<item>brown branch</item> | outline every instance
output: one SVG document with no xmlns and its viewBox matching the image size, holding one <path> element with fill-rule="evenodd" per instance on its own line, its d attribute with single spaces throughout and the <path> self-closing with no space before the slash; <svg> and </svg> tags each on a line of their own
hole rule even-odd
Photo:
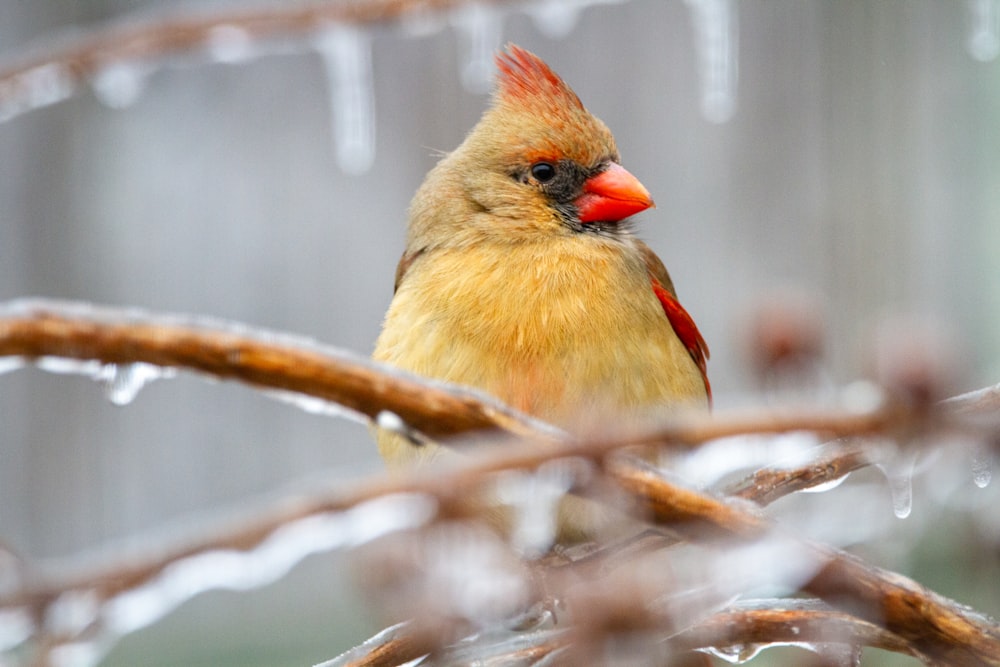
<svg viewBox="0 0 1000 667">
<path fill-rule="evenodd" d="M 875 648 L 913 657 L 924 662 L 930 661 L 900 638 L 876 625 L 828 607 L 814 600 L 772 600 L 747 602 L 714 613 L 684 630 L 670 636 L 660 648 L 672 656 L 704 649 L 742 648 L 748 650 L 789 643 L 819 646 L 830 644 Z M 526 635 L 524 644 L 504 653 L 492 650 L 481 641 L 461 644 L 459 661 L 447 647 L 442 651 L 445 663 L 471 663 L 503 666 L 524 664 L 571 646 L 576 633 L 553 630 Z M 401 664 L 419 657 L 428 651 L 406 632 L 410 628 L 402 628 L 384 638 L 381 633 L 339 658 L 316 667 L 387 667 Z M 613 624 L 603 623 L 599 627 L 575 629 L 596 644 L 605 638 Z M 651 615 L 637 624 L 652 628 L 651 641 L 658 642 L 663 630 L 654 610 L 639 610 Z"/>
<path fill-rule="evenodd" d="M 371 25 L 394 23 L 431 12 L 444 12 L 468 4 L 470 0 L 366 0 L 349 2 L 274 3 L 273 7 L 235 8 L 209 13 L 186 13 L 144 20 L 119 20 L 67 45 L 63 41 L 34 49 L 40 54 L 0 69 L 0 107 L 12 110 L 3 117 L 9 117 L 38 105 L 26 102 L 15 112 L 13 106 L 31 94 L 32 76 L 39 73 L 58 73 L 59 84 L 70 89 L 77 89 L 109 65 L 156 61 L 175 54 L 208 49 L 220 29 L 240 31 L 240 36 L 257 43 L 317 33 L 332 24 Z M 486 0 L 493 4 L 514 4 L 513 0 Z"/>
<path fill-rule="evenodd" d="M 997 416 L 1000 412 L 1000 384 L 962 394 L 945 400 L 941 404 L 958 415 L 990 415 Z"/>
<path fill-rule="evenodd" d="M 345 352 L 324 347 L 283 334 L 255 331 L 244 325 L 214 321 L 210 323 L 165 316 L 41 300 L 0 303 L 0 356 L 18 356 L 30 359 L 51 356 L 119 364 L 142 362 L 169 368 L 183 368 L 224 379 L 241 381 L 254 386 L 296 392 L 336 403 L 373 419 L 386 409 L 396 414 L 410 427 L 434 437 L 498 428 L 517 435 L 546 439 L 560 436 L 559 430 L 501 404 L 479 392 L 411 376 Z M 663 424 L 575 444 L 574 453 L 602 454 L 622 446 L 652 444 L 697 445 L 708 440 L 735 435 L 810 431 L 828 437 L 862 436 L 887 433 L 910 424 L 915 415 L 897 405 L 890 403 L 867 411 L 808 409 L 733 412 L 714 417 L 698 413 L 675 415 Z M 989 409 L 989 404 L 962 404 L 963 414 L 976 414 Z"/>
<path fill-rule="evenodd" d="M 500 454 L 477 457 L 458 468 L 432 476 L 416 474 L 398 478 L 379 478 L 332 498 L 305 500 L 291 507 L 285 506 L 232 529 L 214 532 L 206 539 L 170 549 L 163 549 L 145 559 L 111 559 L 90 570 L 31 582 L 20 590 L 0 596 L 0 606 L 45 605 L 64 591 L 85 589 L 102 591 L 107 595 L 133 587 L 159 573 L 166 565 L 196 553 L 221 548 L 247 549 L 285 523 L 318 512 L 343 510 L 372 498 L 399 492 L 430 493 L 450 504 L 472 486 L 478 486 L 484 475 L 498 470 L 533 465 L 554 457 L 593 451 L 593 445 L 564 443 L 546 449 L 523 442 Z M 926 655 L 955 665 L 1000 665 L 1000 630 L 992 623 L 904 577 L 872 567 L 840 551 L 807 543 L 804 547 L 817 564 L 818 574 L 802 589 L 900 636 Z M 694 525 L 704 526 L 745 539 L 763 535 L 769 526 L 760 516 L 707 495 L 691 491 L 657 478 L 652 472 L 618 463 L 610 467 L 612 475 L 653 509 L 655 516 L 682 530 Z"/>
<path fill-rule="evenodd" d="M 261 332 L 250 334 L 247 326 L 217 323 L 210 326 L 191 322 L 178 324 L 175 318 L 138 316 L 129 312 L 42 301 L 0 305 L 0 356 L 18 356 L 30 359 L 48 356 L 122 364 L 142 362 L 164 367 L 185 368 L 221 379 L 236 380 L 259 387 L 295 392 L 334 402 L 374 420 L 385 409 L 395 413 L 408 425 L 431 436 L 442 436 L 474 430 L 499 429 L 540 438 L 554 435 L 558 431 L 473 391 L 431 383 L 392 370 L 346 352 L 324 348 L 286 336 Z"/>
<path fill-rule="evenodd" d="M 952 665 L 1000 665 L 1000 627 L 993 621 L 973 612 L 901 575 L 871 566 L 844 552 L 830 547 L 803 542 L 802 547 L 818 567 L 817 574 L 802 587 L 804 591 L 894 633 L 930 658 Z M 645 504 L 656 519 L 669 522 L 671 528 L 707 525 L 740 538 L 760 537 L 769 526 L 759 515 L 735 507 L 726 501 L 680 487 L 649 470 L 619 462 L 609 468 L 609 474 Z"/>
<path fill-rule="evenodd" d="M 871 647 L 910 656 L 928 662 L 926 658 L 900 638 L 878 626 L 808 600 L 776 600 L 767 605 L 750 607 L 742 605 L 718 612 L 671 638 L 667 644 L 678 651 L 714 648 L 763 646 L 776 643 L 823 644 L 841 644 Z"/>
<path fill-rule="evenodd" d="M 344 403 L 371 416 L 389 408 L 412 423 L 429 424 L 441 418 L 453 429 L 503 425 L 494 415 L 508 413 L 479 404 L 471 395 L 459 400 L 448 390 L 394 374 L 369 364 L 223 330 L 124 317 L 120 314 L 89 310 L 76 316 L 41 305 L 5 307 L 0 314 L 0 354 L 34 357 L 56 355 L 114 363 L 148 362 L 166 366 L 180 366 L 260 385 L 305 392 Z M 112 558 L 92 566 L 29 579 L 21 589 L 0 596 L 0 606 L 45 605 L 67 590 L 97 590 L 108 596 L 146 582 L 172 562 L 212 549 L 253 547 L 280 526 L 312 514 L 344 510 L 379 496 L 403 492 L 427 493 L 450 504 L 489 474 L 504 469 L 534 467 L 554 458 L 580 456 L 599 459 L 616 449 L 636 443 L 672 442 L 693 443 L 737 433 L 768 433 L 806 429 L 841 435 L 878 433 L 900 427 L 910 416 L 890 406 L 860 413 L 802 412 L 680 416 L 650 432 L 590 440 L 509 443 L 466 460 L 454 469 L 433 475 L 416 473 L 404 477 L 375 479 L 343 492 L 282 505 L 243 523 L 139 558 Z M 1000 664 L 1000 633 L 992 623 L 898 575 L 873 568 L 837 550 L 811 545 L 808 549 L 821 569 L 803 589 L 892 631 L 929 656 L 955 664 Z M 656 520 L 697 537 L 706 526 L 712 532 L 746 539 L 758 537 L 771 530 L 768 522 L 747 508 L 667 482 L 656 472 L 615 459 L 606 466 L 614 479 L 647 506 Z M 457 422 L 447 414 L 454 409 L 473 415 Z M 523 429 L 537 432 L 536 425 L 515 421 Z"/>
<path fill-rule="evenodd" d="M 798 468 L 769 467 L 761 469 L 726 489 L 725 495 L 751 500 L 761 506 L 765 506 L 784 496 L 840 479 L 851 472 L 871 465 L 870 451 L 861 444 L 854 442 L 847 444 L 837 442 L 828 444 L 823 448 L 829 451 L 818 458 Z"/>
</svg>

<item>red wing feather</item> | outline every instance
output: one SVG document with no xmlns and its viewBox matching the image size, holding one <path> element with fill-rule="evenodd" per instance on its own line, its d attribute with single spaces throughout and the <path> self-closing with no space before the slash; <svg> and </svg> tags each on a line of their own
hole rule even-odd
<svg viewBox="0 0 1000 667">
<path fill-rule="evenodd" d="M 686 348 L 702 374 L 709 402 L 711 404 L 712 394 L 709 380 L 707 374 L 707 360 L 710 356 L 708 347 L 705 341 L 692 318 L 679 302 L 655 277 L 651 277 L 652 288 L 661 304 L 669 322 L 677 335 Z"/>
</svg>

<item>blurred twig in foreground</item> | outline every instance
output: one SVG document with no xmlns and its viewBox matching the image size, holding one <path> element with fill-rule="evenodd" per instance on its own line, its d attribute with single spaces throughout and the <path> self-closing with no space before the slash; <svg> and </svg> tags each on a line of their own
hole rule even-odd
<svg viewBox="0 0 1000 667">
<path fill-rule="evenodd" d="M 643 559 L 662 558 L 673 539 L 628 559 L 607 560 L 603 578 L 586 578 L 585 601 L 572 605 L 574 622 L 535 646 L 518 645 L 517 659 L 560 653 L 581 657 L 580 648 L 621 631 L 653 633 L 662 651 L 789 641 L 788 634 L 821 635 L 832 643 L 872 645 L 956 665 L 1000 664 L 1000 629 L 993 622 L 897 574 L 873 567 L 839 550 L 789 537 L 751 507 L 674 482 L 648 463 L 616 453 L 628 447 L 658 445 L 688 448 L 724 436 L 809 431 L 825 436 L 891 436 L 914 428 L 984 428 L 964 418 L 995 413 L 997 391 L 986 390 L 917 410 L 887 399 L 862 410 L 791 410 L 675 416 L 651 427 L 575 438 L 465 390 L 420 380 L 290 336 L 265 334 L 240 325 L 95 308 L 87 305 L 30 301 L 0 306 L 0 355 L 18 357 L 24 363 L 52 356 L 120 365 L 146 363 L 181 368 L 265 387 L 299 392 L 344 405 L 373 419 L 386 411 L 399 415 L 411 427 L 434 436 L 488 428 L 510 433 L 500 447 L 483 446 L 450 468 L 368 480 L 355 486 L 279 504 L 243 522 L 219 527 L 185 542 L 158 546 L 143 554 L 113 554 L 101 560 L 30 571 L 18 585 L 0 594 L 0 608 L 44 618 L 70 594 L 95 596 L 97 610 L 172 575 L 179 568 L 215 551 L 261 551 L 284 532 L 311 519 L 333 518 L 329 526 L 344 527 L 334 520 L 382 499 L 412 500 L 429 508 L 398 525 L 408 530 L 478 511 L 472 501 L 498 471 L 535 468 L 555 459 L 586 459 L 635 501 L 636 519 L 669 530 L 689 541 L 739 558 L 738 545 L 774 542 L 810 573 L 799 582 L 800 589 L 841 611 L 798 607 L 726 611 L 707 601 L 694 618 L 677 612 L 669 584 L 648 578 Z M 730 489 L 735 496 L 764 505 L 785 494 L 832 481 L 869 463 L 860 440 L 821 446 L 804 466 L 762 469 Z M 358 664 L 397 664 L 415 653 L 438 655 L 467 623 L 448 628 L 422 619 L 411 635 L 404 631 L 371 647 Z M 530 576 L 516 567 L 512 576 L 528 588 L 526 601 L 548 597 L 569 602 L 580 598 L 580 567 L 547 566 L 539 560 Z M 101 613 L 76 636 L 46 636 L 43 626 L 33 630 L 40 645 L 75 641 L 101 630 Z M 391 526 L 360 538 L 349 531 L 313 549 L 338 548 L 394 532 Z M 730 620 L 737 625 L 728 636 L 718 635 Z M 634 594 L 614 602 L 625 591 L 641 592 L 638 602 Z M 530 632 L 518 640 L 531 643 Z"/>
</svg>

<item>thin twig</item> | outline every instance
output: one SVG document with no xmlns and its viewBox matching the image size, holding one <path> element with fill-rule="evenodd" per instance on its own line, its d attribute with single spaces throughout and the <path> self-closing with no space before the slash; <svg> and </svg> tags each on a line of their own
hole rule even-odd
<svg viewBox="0 0 1000 667">
<path fill-rule="evenodd" d="M 671 638 L 668 643 L 677 650 L 737 647 L 749 649 L 776 643 L 790 643 L 808 645 L 839 644 L 871 647 L 911 656 L 926 662 L 926 658 L 900 638 L 880 627 L 810 600 L 772 600 L 762 603 L 748 602 L 720 611 Z"/>
<path fill-rule="evenodd" d="M 765 506 L 784 496 L 806 489 L 841 479 L 848 474 L 871 464 L 871 455 L 869 449 L 857 441 L 846 443 L 837 442 L 825 445 L 823 455 L 800 467 L 766 467 L 756 471 L 747 477 L 726 489 L 725 495 L 751 500 L 761 506 Z"/>
</svg>

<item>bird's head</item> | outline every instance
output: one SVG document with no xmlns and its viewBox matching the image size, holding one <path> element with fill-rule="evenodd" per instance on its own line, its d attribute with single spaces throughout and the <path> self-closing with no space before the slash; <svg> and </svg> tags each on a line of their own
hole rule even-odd
<svg viewBox="0 0 1000 667">
<path fill-rule="evenodd" d="M 421 218 L 451 225 L 461 219 L 461 227 L 450 230 L 462 237 L 497 236 L 512 240 L 540 234 L 618 233 L 628 217 L 654 205 L 649 193 L 634 176 L 621 166 L 615 142 L 607 126 L 584 107 L 575 93 L 537 56 L 512 44 L 496 57 L 498 76 L 493 103 L 463 143 L 434 169 L 415 198 L 412 211 L 414 224 L 421 226 Z"/>
</svg>

